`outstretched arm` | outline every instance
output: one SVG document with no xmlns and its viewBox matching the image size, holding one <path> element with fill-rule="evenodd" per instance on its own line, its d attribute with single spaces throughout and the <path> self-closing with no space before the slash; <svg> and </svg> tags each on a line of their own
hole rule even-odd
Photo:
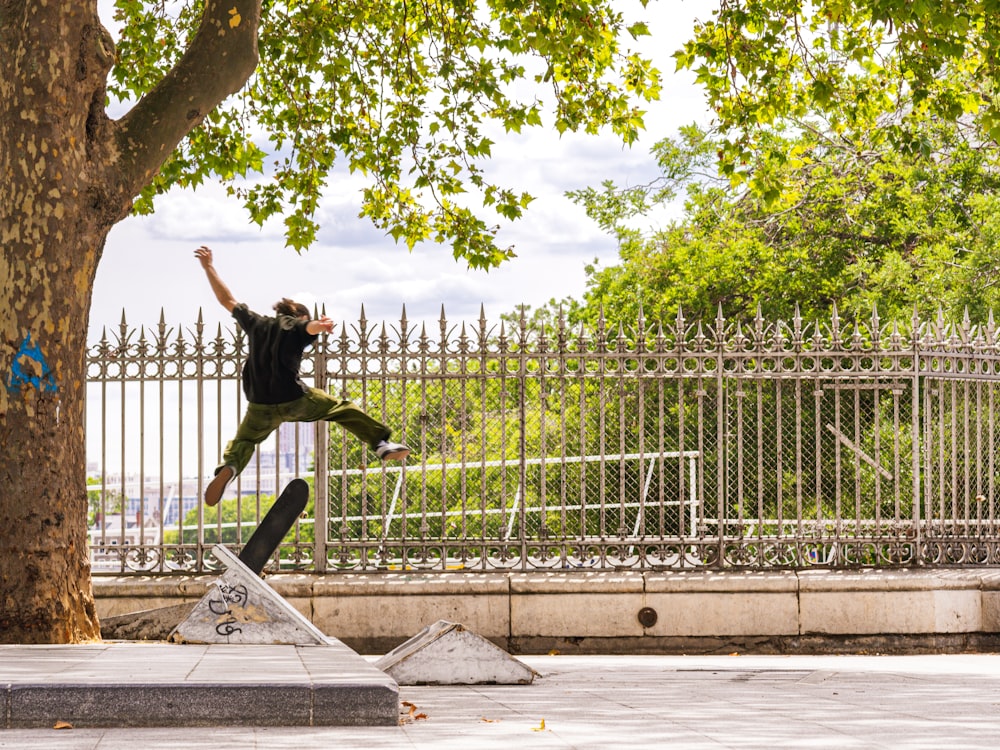
<svg viewBox="0 0 1000 750">
<path fill-rule="evenodd" d="M 324 315 L 317 319 L 309 321 L 306 326 L 306 331 L 311 335 L 317 335 L 322 332 L 331 333 L 333 329 L 333 321 Z"/>
<path fill-rule="evenodd" d="M 215 269 L 213 263 L 212 251 L 207 246 L 202 246 L 195 250 L 195 255 L 201 264 L 205 272 L 214 293 L 219 302 L 227 311 L 232 312 L 237 303 L 231 292 L 221 279 Z"/>
</svg>

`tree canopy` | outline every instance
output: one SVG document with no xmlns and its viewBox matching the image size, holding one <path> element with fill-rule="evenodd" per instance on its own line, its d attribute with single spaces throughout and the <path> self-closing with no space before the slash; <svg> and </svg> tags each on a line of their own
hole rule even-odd
<svg viewBox="0 0 1000 750">
<path fill-rule="evenodd" d="M 647 318 L 670 321 L 681 309 L 687 316 L 713 320 L 720 309 L 726 317 L 748 317 L 760 310 L 768 318 L 791 318 L 797 311 L 809 318 L 829 315 L 834 305 L 842 312 L 867 317 L 876 309 L 882 317 L 909 320 L 915 310 L 927 317 L 941 308 L 958 317 L 966 311 L 981 321 L 1000 300 L 1000 255 L 997 251 L 1000 176 L 994 166 L 998 155 L 995 147 L 968 143 L 961 128 L 945 123 L 928 123 L 921 134 L 930 148 L 924 153 L 835 148 L 817 132 L 804 132 L 785 137 L 772 133 L 769 144 L 781 154 L 802 154 L 779 165 L 764 165 L 783 184 L 781 201 L 768 201 L 752 190 L 733 188 L 729 181 L 715 176 L 717 141 L 697 127 L 686 128 L 680 138 L 661 141 L 656 150 L 663 174 L 658 184 L 621 189 L 612 183 L 573 194 L 604 227 L 619 237 L 620 264 L 590 270 L 585 302 L 568 303 L 574 317 L 593 320 L 602 312 L 617 319 L 636 320 L 640 303 Z M 685 195 L 683 217 L 647 237 L 630 220 L 671 197 L 678 189 Z"/>
<path fill-rule="evenodd" d="M 692 39 L 676 55 L 678 68 L 693 70 L 704 91 L 721 135 L 719 154 L 724 173 L 736 180 L 747 177 L 764 197 L 775 199 L 781 184 L 751 166 L 770 128 L 790 122 L 805 123 L 820 121 L 831 132 L 849 141 L 863 136 L 904 152 L 923 148 L 920 124 L 928 119 L 972 122 L 986 139 L 1000 137 L 1000 103 L 996 96 L 1000 29 L 995 21 L 997 3 L 984 1 L 926 0 L 722 0 L 713 18 L 696 26 Z"/>
<path fill-rule="evenodd" d="M 561 131 L 597 132 L 606 127 L 630 144 L 644 125 L 639 102 L 657 97 L 660 77 L 649 61 L 626 49 L 627 40 L 649 33 L 641 20 L 627 21 L 610 0 L 447 2 L 330 2 L 323 0 L 264 2 L 258 42 L 260 63 L 246 87 L 205 119 L 169 158 L 142 194 L 137 210 L 152 211 L 154 196 L 173 185 L 192 186 L 213 175 L 226 182 L 257 223 L 283 216 L 287 243 L 300 251 L 315 239 L 317 206 L 335 169 L 363 173 L 369 182 L 361 198 L 361 214 L 409 248 L 426 239 L 449 244 L 472 267 L 491 268 L 515 254 L 495 241 L 499 222 L 518 218 L 532 198 L 525 190 L 492 182 L 486 168 L 497 132 L 546 125 Z M 162 3 L 116 0 L 115 19 L 122 27 L 109 92 L 124 101 L 145 95 L 182 56 L 200 19 L 199 2 Z"/>
<path fill-rule="evenodd" d="M 760 310 L 769 317 L 828 315 L 835 304 L 842 313 L 909 319 L 915 310 L 929 316 L 939 309 L 984 319 L 996 304 L 1000 255 L 997 251 L 998 159 L 994 66 L 985 53 L 997 41 L 984 4 L 776 2 L 723 2 L 712 20 L 697 25 L 694 38 L 676 54 L 679 68 L 692 68 L 706 92 L 713 117 L 709 128 L 689 127 L 653 148 L 662 176 L 652 184 L 622 188 L 610 182 L 571 194 L 620 242 L 621 265 L 591 269 L 585 301 L 566 302 L 573 318 L 595 319 L 602 311 L 634 321 L 640 302 L 648 319 L 671 320 L 680 308 L 689 318 L 746 317 Z M 651 235 L 640 234 L 632 220 L 657 205 L 683 199 L 683 216 Z"/>
</svg>

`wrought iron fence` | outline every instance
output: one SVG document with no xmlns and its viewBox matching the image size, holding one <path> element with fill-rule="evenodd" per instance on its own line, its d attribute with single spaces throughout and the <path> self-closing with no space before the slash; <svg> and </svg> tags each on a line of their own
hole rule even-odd
<svg viewBox="0 0 1000 750">
<path fill-rule="evenodd" d="M 213 543 L 243 544 L 283 483 L 292 476 L 308 477 L 314 500 L 274 556 L 273 567 L 319 571 L 552 569 L 773 568 L 993 564 L 999 561 L 996 505 L 1000 334 L 992 320 L 982 326 L 941 320 L 883 324 L 874 313 L 869 321 L 808 324 L 802 321 L 674 321 L 672 325 L 623 324 L 571 327 L 561 320 L 537 329 L 525 321 L 451 323 L 443 313 L 435 326 L 360 321 L 341 325 L 311 349 L 302 369 L 307 382 L 357 402 L 414 449 L 406 463 L 381 465 L 365 445 L 328 424 L 287 426 L 269 440 L 220 505 L 210 510 L 197 501 L 243 411 L 238 383 L 245 343 L 237 329 L 206 334 L 201 317 L 192 328 L 132 328 L 124 320 L 89 351 L 88 442 L 95 464 L 90 492 L 94 570 L 170 572 L 210 569 Z"/>
</svg>

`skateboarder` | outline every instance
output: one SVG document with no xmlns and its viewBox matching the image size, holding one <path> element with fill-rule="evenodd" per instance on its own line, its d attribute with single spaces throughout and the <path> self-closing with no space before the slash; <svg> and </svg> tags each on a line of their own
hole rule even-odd
<svg viewBox="0 0 1000 750">
<path fill-rule="evenodd" d="M 313 320 L 304 305 L 285 298 L 274 305 L 276 317 L 260 316 L 235 299 L 214 268 L 212 250 L 202 245 L 195 252 L 217 299 L 233 316 L 247 335 L 249 352 L 242 374 L 243 387 L 248 403 L 246 412 L 233 440 L 228 443 L 220 464 L 205 492 L 205 504 L 212 507 L 219 502 L 226 487 L 248 464 L 256 447 L 282 423 L 292 421 L 311 422 L 321 420 L 336 422 L 370 446 L 381 460 L 403 460 L 410 452 L 404 444 L 389 442 L 390 430 L 349 401 L 336 399 L 322 390 L 305 385 L 298 374 L 303 350 L 314 342 L 320 332 L 332 332 L 333 322 L 325 316 Z"/>
</svg>

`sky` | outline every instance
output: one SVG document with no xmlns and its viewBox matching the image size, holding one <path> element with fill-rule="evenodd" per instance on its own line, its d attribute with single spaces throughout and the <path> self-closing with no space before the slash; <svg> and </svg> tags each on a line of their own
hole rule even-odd
<svg viewBox="0 0 1000 750">
<path fill-rule="evenodd" d="M 615 240 L 601 231 L 564 193 L 612 179 L 622 186 L 646 183 L 657 176 L 651 146 L 687 123 L 708 121 L 704 101 L 689 72 L 675 73 L 671 54 L 689 37 L 695 17 L 707 20 L 718 0 L 652 0 L 645 11 L 633 1 L 620 5 L 629 20 L 645 19 L 652 34 L 633 45 L 648 55 L 664 75 L 661 99 L 646 105 L 646 130 L 638 143 L 627 149 L 611 131 L 595 136 L 565 134 L 561 137 L 552 129 L 533 128 L 521 135 L 495 138 L 491 173 L 504 185 L 536 195 L 524 218 L 501 230 L 500 245 L 513 244 L 518 257 L 489 272 L 468 269 L 465 263 L 454 259 L 449 245 L 419 244 L 412 253 L 358 216 L 361 183 L 343 171 L 334 175 L 317 217 L 321 227 L 317 244 L 300 254 L 285 246 L 280 221 L 261 228 L 251 223 L 242 205 L 219 185 L 207 184 L 194 191 L 175 190 L 158 200 L 154 215 L 128 218 L 112 229 L 96 276 L 89 329 L 92 342 L 121 322 L 123 311 L 130 325 L 155 326 L 162 311 L 168 325 L 190 326 L 201 311 L 207 324 L 229 323 L 229 316 L 215 300 L 192 251 L 203 243 L 212 248 L 219 274 L 238 300 L 265 314 L 280 297 L 290 297 L 311 306 L 322 305 L 335 322 L 356 322 L 363 308 L 369 321 L 398 321 L 404 308 L 409 321 L 437 321 L 443 308 L 450 321 L 475 321 L 483 310 L 491 323 L 523 304 L 536 308 L 553 298 L 583 297 L 587 263 L 612 264 L 618 259 Z"/>
</svg>

